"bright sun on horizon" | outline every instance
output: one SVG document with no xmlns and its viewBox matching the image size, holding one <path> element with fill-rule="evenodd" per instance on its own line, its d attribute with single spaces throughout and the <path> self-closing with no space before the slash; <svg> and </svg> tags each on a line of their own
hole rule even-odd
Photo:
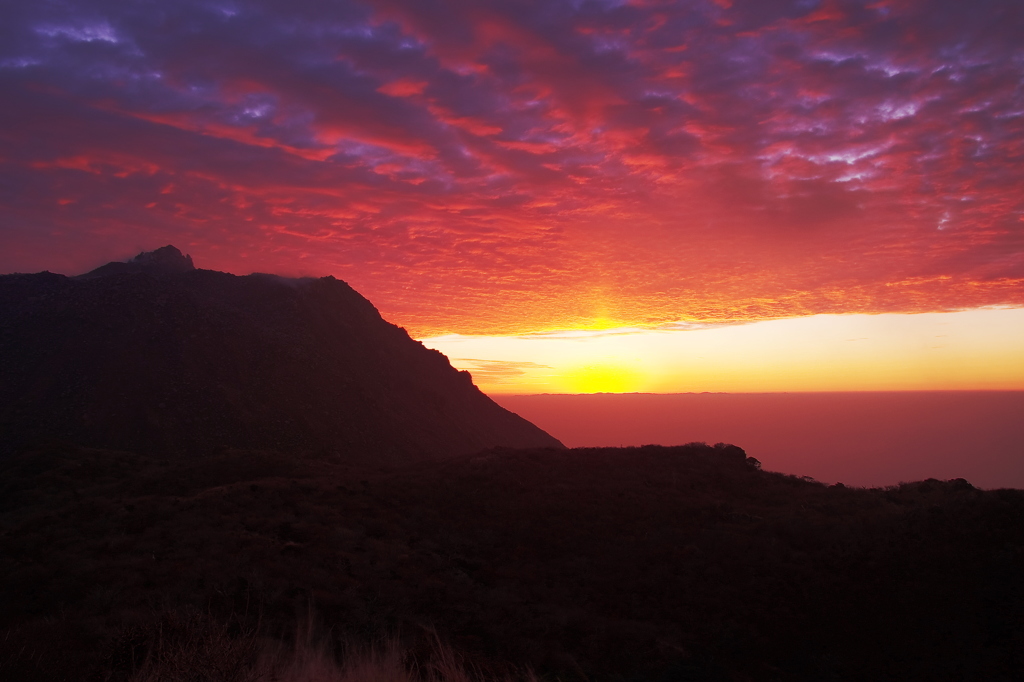
<svg viewBox="0 0 1024 682">
<path fill-rule="evenodd" d="M 576 393 L 587 393 L 608 392 L 613 393 L 628 392 L 635 388 L 641 378 L 638 373 L 621 364 L 617 360 L 611 359 L 607 361 L 569 368 L 562 379 L 565 384 Z"/>
</svg>

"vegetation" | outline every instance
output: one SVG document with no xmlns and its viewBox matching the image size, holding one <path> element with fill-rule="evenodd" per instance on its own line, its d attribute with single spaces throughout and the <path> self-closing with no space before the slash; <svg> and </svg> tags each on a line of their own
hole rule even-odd
<svg viewBox="0 0 1024 682">
<path fill-rule="evenodd" d="M 224 449 L 177 459 L 54 443 L 0 460 L 0 678 L 21 680 L 464 679 L 523 677 L 527 668 L 550 680 L 1010 680 L 1024 665 L 1024 490 L 980 491 L 963 480 L 918 482 L 869 491 L 762 471 L 737 448 L 696 444 L 672 448 L 493 450 L 472 456 L 391 468 L 357 464 L 326 451 L 300 454 Z M 391 644 L 357 656 L 358 643 L 383 641 Z"/>
</svg>

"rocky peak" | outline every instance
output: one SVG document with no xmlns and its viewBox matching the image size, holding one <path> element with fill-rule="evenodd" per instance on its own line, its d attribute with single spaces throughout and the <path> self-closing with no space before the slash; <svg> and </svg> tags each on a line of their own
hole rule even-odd
<svg viewBox="0 0 1024 682">
<path fill-rule="evenodd" d="M 182 252 L 172 245 L 168 245 L 149 252 L 143 252 L 134 257 L 129 263 L 148 269 L 153 269 L 168 272 L 182 272 L 196 269 L 190 256 L 182 254 Z"/>
<path fill-rule="evenodd" d="M 79 277 L 85 278 L 100 277 L 111 275 L 129 273 L 145 273 L 159 275 L 182 273 L 192 271 L 196 269 L 190 256 L 184 254 L 171 244 L 152 251 L 143 252 L 126 262 L 111 262 Z"/>
</svg>

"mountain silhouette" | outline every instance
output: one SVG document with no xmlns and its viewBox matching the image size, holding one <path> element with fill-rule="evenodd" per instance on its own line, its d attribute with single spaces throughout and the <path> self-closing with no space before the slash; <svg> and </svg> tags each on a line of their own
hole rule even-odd
<svg viewBox="0 0 1024 682">
<path fill-rule="evenodd" d="M 554 437 L 491 401 L 472 382 L 470 374 L 453 369 L 445 356 L 410 338 L 405 330 L 385 321 L 372 304 L 345 283 L 332 277 L 294 279 L 264 274 L 241 276 L 196 268 L 190 258 L 171 245 L 73 277 L 49 273 L 0 275 L 0 428 L 3 450 L 12 451 L 45 439 L 62 439 L 85 445 L 155 453 L 206 452 L 215 447 L 280 449 L 303 448 L 388 460 L 465 454 L 491 447 L 563 447 Z"/>
</svg>

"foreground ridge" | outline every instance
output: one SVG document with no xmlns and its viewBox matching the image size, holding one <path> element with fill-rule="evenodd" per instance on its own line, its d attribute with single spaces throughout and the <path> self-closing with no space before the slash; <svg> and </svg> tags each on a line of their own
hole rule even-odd
<svg viewBox="0 0 1024 682">
<path fill-rule="evenodd" d="M 0 462 L 0 664 L 10 679 L 140 679 L 140 667 L 152 654 L 170 666 L 190 664 L 189 651 L 237 652 L 251 633 L 288 645 L 303 640 L 309 620 L 318 622 L 326 654 L 343 659 L 348 645 L 394 635 L 417 657 L 440 638 L 462 653 L 468 669 L 533 669 L 541 679 L 601 682 L 687 680 L 1014 680 L 1024 651 L 1024 593 L 1017 568 L 1024 549 L 1024 490 L 977 490 L 964 480 L 923 481 L 878 489 L 840 487 L 760 470 L 734 447 L 694 443 L 677 447 L 498 450 L 401 466 L 354 465 L 341 457 L 230 449 L 204 458 L 171 458 L 53 444 Z"/>
</svg>

